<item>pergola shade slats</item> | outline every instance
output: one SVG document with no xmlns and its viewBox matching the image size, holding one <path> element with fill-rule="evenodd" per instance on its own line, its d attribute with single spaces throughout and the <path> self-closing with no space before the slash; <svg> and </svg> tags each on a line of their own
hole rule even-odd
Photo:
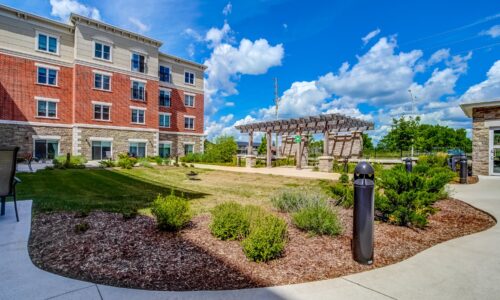
<svg viewBox="0 0 500 300">
<path fill-rule="evenodd" d="M 341 132 L 360 131 L 371 130 L 375 127 L 373 123 L 359 119 L 339 114 L 326 114 L 322 115 L 282 120 L 258 122 L 249 124 L 235 126 L 236 129 L 243 133 L 256 132 L 271 132 L 279 134 L 292 134 L 296 133 L 307 134 L 323 133 L 327 131 L 332 132 Z"/>
</svg>

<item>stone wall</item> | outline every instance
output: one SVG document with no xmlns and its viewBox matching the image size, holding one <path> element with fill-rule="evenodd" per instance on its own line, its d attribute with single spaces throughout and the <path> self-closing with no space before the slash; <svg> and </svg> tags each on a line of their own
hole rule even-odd
<svg viewBox="0 0 500 300">
<path fill-rule="evenodd" d="M 59 137 L 59 154 L 63 155 L 67 153 L 71 153 L 72 145 L 72 129 L 65 127 L 39 126 L 24 125 L 4 124 L 0 124 L 0 147 L 7 147 L 20 146 L 20 153 L 33 153 L 33 147 L 34 143 L 33 138 L 35 136 L 55 136 Z"/>
<path fill-rule="evenodd" d="M 160 143 L 164 141 L 168 141 L 172 143 L 171 146 L 171 154 L 173 157 L 177 156 L 181 157 L 184 156 L 184 143 L 194 143 L 194 152 L 199 153 L 204 152 L 203 146 L 204 140 L 204 136 L 192 135 L 185 135 L 173 134 L 165 132 L 160 132 L 159 139 Z"/>
<path fill-rule="evenodd" d="M 472 143 L 473 149 L 472 153 L 473 167 L 473 175 L 489 175 L 489 163 L 490 151 L 489 147 L 490 139 L 489 135 L 490 131 L 489 127 L 485 126 L 485 121 L 492 120 L 500 120 L 500 107 L 487 107 L 483 108 L 475 108 L 473 111 L 473 125 L 472 136 L 473 138 Z"/>
<path fill-rule="evenodd" d="M 112 138 L 112 154 L 114 159 L 116 159 L 118 154 L 129 152 L 129 139 L 147 140 L 146 146 L 147 156 L 157 156 L 157 133 L 155 132 L 111 129 L 89 128 L 80 127 L 76 129 L 78 148 L 78 153 L 91 160 L 92 155 L 91 142 L 92 138 Z"/>
</svg>

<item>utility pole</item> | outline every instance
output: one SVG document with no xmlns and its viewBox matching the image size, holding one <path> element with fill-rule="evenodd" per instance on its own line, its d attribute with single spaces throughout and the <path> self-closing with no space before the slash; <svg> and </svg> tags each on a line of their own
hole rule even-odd
<svg viewBox="0 0 500 300">
<path fill-rule="evenodd" d="M 274 78 L 274 92 L 275 96 L 274 100 L 275 104 L 275 112 L 276 120 L 280 119 L 279 118 L 278 113 L 279 108 L 279 104 L 280 100 L 278 94 L 278 79 L 276 78 Z M 276 141 L 275 143 L 276 155 L 279 156 L 278 139 L 279 134 L 277 132 L 276 134 Z"/>
<path fill-rule="evenodd" d="M 416 114 L 415 113 L 415 105 L 414 100 L 415 100 L 413 95 L 411 89 L 408 89 L 408 91 L 410 95 L 412 108 L 412 112 L 411 112 L 413 117 L 415 118 Z M 414 140 L 412 140 L 411 152 L 411 156 L 413 159 L 414 153 Z"/>
</svg>

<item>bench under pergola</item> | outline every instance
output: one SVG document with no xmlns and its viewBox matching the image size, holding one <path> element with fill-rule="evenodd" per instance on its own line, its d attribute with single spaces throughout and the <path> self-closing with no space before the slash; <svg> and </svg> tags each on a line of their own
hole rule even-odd
<svg viewBox="0 0 500 300">
<path fill-rule="evenodd" d="M 256 132 L 262 132 L 266 134 L 267 147 L 266 166 L 271 168 L 272 164 L 271 144 L 272 134 L 287 136 L 300 136 L 300 142 L 297 142 L 298 146 L 296 153 L 296 168 L 301 169 L 302 155 L 307 138 L 312 134 L 324 134 L 323 156 L 320 157 L 320 169 L 330 170 L 333 163 L 333 157 L 328 149 L 330 135 L 342 133 L 347 133 L 362 132 L 366 130 L 372 130 L 374 127 L 374 123 L 340 114 L 324 114 L 322 115 L 297 118 L 258 122 L 235 126 L 240 132 L 249 134 L 249 139 L 246 160 L 247 167 L 251 167 L 255 166 L 256 157 L 253 154 L 253 134 Z"/>
</svg>

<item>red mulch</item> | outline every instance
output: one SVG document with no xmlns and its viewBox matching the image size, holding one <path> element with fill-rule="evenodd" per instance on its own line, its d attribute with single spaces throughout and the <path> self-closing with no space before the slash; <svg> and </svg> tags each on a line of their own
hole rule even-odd
<svg viewBox="0 0 500 300">
<path fill-rule="evenodd" d="M 239 241 L 219 241 L 211 235 L 208 228 L 210 215 L 202 215 L 195 217 L 189 226 L 178 233 L 164 233 L 157 230 L 153 219 L 141 216 L 125 221 L 121 214 L 95 212 L 83 218 L 71 213 L 38 214 L 34 217 L 29 248 L 32 260 L 40 268 L 69 277 L 115 286 L 159 290 L 208 290 L 248 288 L 297 283 L 332 278 L 392 264 L 410 257 L 423 250 L 441 242 L 487 229 L 495 224 L 494 218 L 458 200 L 440 200 L 435 206 L 440 210 L 431 217 L 428 228 L 422 230 L 377 223 L 375 227 L 375 251 L 374 266 L 360 265 L 352 260 L 350 248 L 352 225 L 352 210 L 340 209 L 339 214 L 344 227 L 344 233 L 337 237 L 311 236 L 289 225 L 289 241 L 282 257 L 268 263 L 256 263 L 248 261 L 243 253 Z M 75 233 L 75 225 L 83 222 L 89 223 L 90 229 L 82 233 Z"/>
</svg>

